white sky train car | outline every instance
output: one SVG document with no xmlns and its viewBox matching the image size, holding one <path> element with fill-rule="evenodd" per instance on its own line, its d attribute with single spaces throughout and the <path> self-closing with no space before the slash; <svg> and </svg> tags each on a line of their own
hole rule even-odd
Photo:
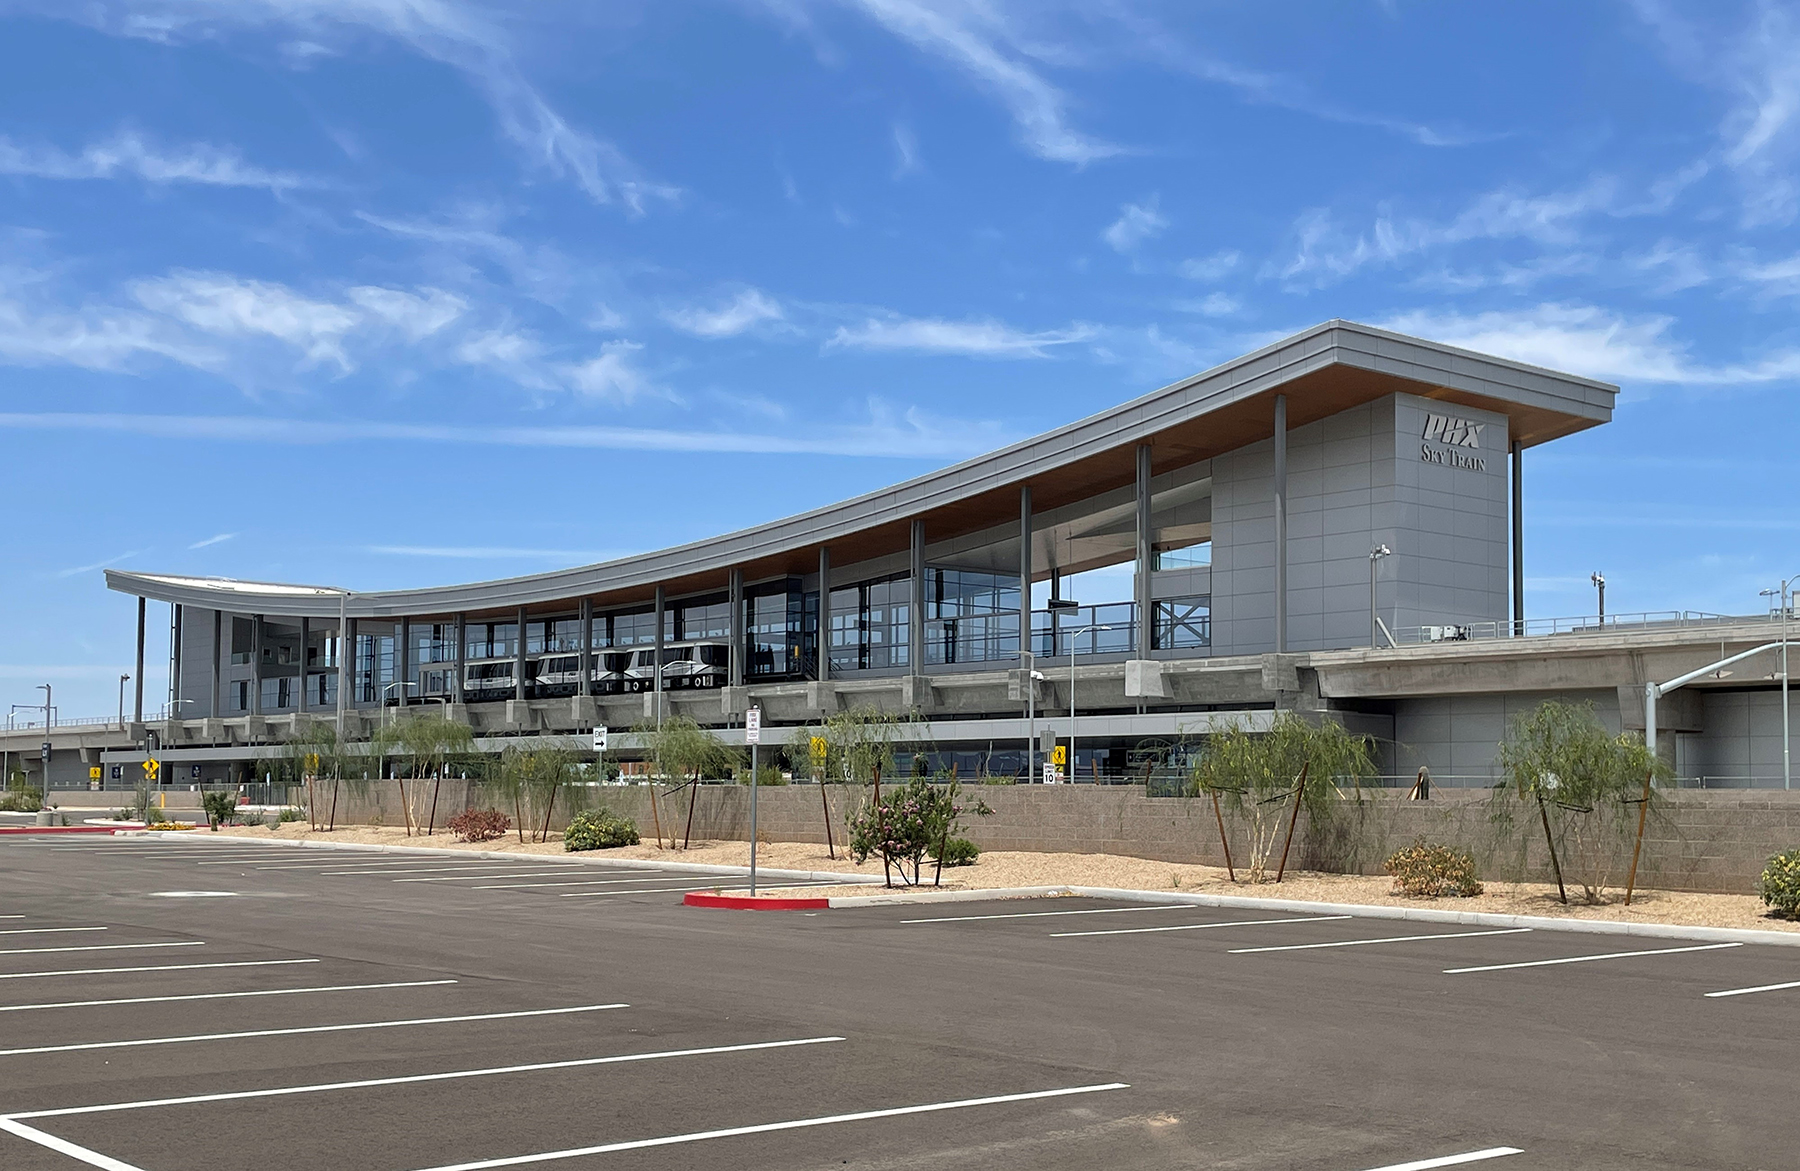
<svg viewBox="0 0 1800 1171">
<path fill-rule="evenodd" d="M 723 639 L 668 643 L 662 650 L 663 665 L 662 676 L 665 689 L 723 687 L 727 682 L 730 658 L 729 643 Z M 635 652 L 625 674 L 633 690 L 649 690 L 654 684 L 656 653 L 654 648 L 644 648 Z"/>
<path fill-rule="evenodd" d="M 568 696 L 580 694 L 580 654 L 560 654 L 545 657 L 537 663 L 533 679 L 533 694 L 537 697 Z M 589 693 L 612 694 L 634 689 L 627 686 L 627 674 L 634 652 L 624 651 L 595 651 L 590 676 Z"/>
</svg>

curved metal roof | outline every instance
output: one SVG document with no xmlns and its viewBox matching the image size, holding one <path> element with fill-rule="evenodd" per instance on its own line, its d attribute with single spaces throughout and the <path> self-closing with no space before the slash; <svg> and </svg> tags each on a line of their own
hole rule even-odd
<svg viewBox="0 0 1800 1171">
<path fill-rule="evenodd" d="M 428 588 L 351 594 L 342 603 L 352 617 L 428 616 L 540 607 L 590 596 L 604 606 L 642 600 L 660 583 L 676 594 L 721 588 L 729 569 L 742 567 L 748 580 L 809 570 L 821 545 L 830 547 L 834 564 L 842 565 L 906 548 L 910 521 L 923 518 L 934 540 L 1018 517 L 1018 488 L 1031 484 L 1036 507 L 1045 508 L 1127 484 L 1135 477 L 1135 447 L 1150 442 L 1157 471 L 1168 470 L 1269 437 L 1273 433 L 1272 397 L 1287 394 L 1292 428 L 1398 391 L 1504 414 L 1514 440 L 1530 447 L 1610 420 L 1617 386 L 1463 350 L 1335 319 L 1106 411 L 992 452 L 853 499 L 702 541 L 596 564 L 492 581 Z M 107 570 L 107 584 L 112 590 L 178 604 L 284 616 L 337 617 L 343 589 Z"/>
</svg>

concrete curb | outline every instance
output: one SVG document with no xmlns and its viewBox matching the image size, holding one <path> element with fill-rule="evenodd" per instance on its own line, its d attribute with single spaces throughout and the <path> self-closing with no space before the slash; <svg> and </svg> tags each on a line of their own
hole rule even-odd
<svg viewBox="0 0 1800 1171">
<path fill-rule="evenodd" d="M 586 856 L 582 854 L 529 854 L 516 852 L 476 851 L 437 847 L 360 843 L 265 840 L 235 836 L 224 839 L 203 838 L 183 832 L 160 840 L 216 842 L 220 849 L 247 842 L 261 847 L 278 846 L 294 849 L 477 859 L 508 862 L 555 861 L 633 869 L 670 871 L 720 877 L 748 877 L 748 867 L 711 864 Z M 791 881 L 823 881 L 843 885 L 880 885 L 880 880 L 867 875 L 766 868 L 758 866 L 758 876 Z"/>
<path fill-rule="evenodd" d="M 684 894 L 683 901 L 684 906 L 723 909 L 765 911 L 811 911 L 829 909 L 830 900 L 823 897 L 753 897 L 746 895 L 720 894 L 691 891 Z"/>
<path fill-rule="evenodd" d="M 1800 932 L 1528 916 L 1483 912 L 1467 912 L 1398 906 L 1347 904 L 1243 896 L 1157 892 L 1077 886 L 996 889 L 984 891 L 904 892 L 874 896 L 840 896 L 829 899 L 833 909 L 879 905 L 1076 896 L 1163 905 L 1180 905 L 1319 914 L 1342 914 L 1369 918 L 1499 927 L 1518 927 L 1579 933 L 1720 942 L 1750 943 L 1800 947 Z"/>
</svg>

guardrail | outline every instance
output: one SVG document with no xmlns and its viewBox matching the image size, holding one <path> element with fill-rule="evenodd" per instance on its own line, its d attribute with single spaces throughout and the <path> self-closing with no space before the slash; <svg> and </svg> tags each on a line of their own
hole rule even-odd
<svg viewBox="0 0 1800 1171">
<path fill-rule="evenodd" d="M 1591 615 L 1586 616 L 1527 620 L 1522 626 L 1509 621 L 1481 621 L 1398 628 L 1393 633 L 1396 645 L 1419 645 L 1446 642 L 1476 641 L 1517 637 L 1548 637 L 1562 635 L 1596 635 L 1622 630 L 1713 628 L 1726 625 L 1739 625 L 1779 621 L 1779 615 L 1732 616 L 1700 611 L 1658 611 L 1607 615 L 1604 619 Z"/>
</svg>

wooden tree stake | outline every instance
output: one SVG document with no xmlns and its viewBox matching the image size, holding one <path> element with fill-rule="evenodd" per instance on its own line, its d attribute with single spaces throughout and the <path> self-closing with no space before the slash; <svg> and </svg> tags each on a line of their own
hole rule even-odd
<svg viewBox="0 0 1800 1171">
<path fill-rule="evenodd" d="M 1647 770 L 1644 784 L 1642 801 L 1640 805 L 1640 815 L 1629 874 L 1624 904 L 1630 906 L 1635 888 L 1635 877 L 1637 872 L 1646 823 L 1648 806 L 1650 802 L 1651 793 L 1652 773 Z"/>
<path fill-rule="evenodd" d="M 1546 808 L 1541 791 L 1538 791 L 1537 798 L 1548 849 L 1559 890 L 1559 897 L 1562 904 L 1566 905 L 1568 901 L 1558 858 L 1555 850 Z"/>
<path fill-rule="evenodd" d="M 661 830 L 656 791 L 656 783 L 652 780 L 649 786 L 655 832 L 658 840 L 658 849 L 663 850 L 663 834 Z"/>
<path fill-rule="evenodd" d="M 1276 880 L 1278 884 L 1282 881 L 1301 805 L 1310 767 L 1310 761 L 1305 761 L 1297 783 L 1294 806 L 1292 812 Z"/>
<path fill-rule="evenodd" d="M 1216 790 L 1209 790 L 1214 808 L 1228 872 L 1228 879 L 1235 884 L 1235 872 L 1232 861 L 1228 838 L 1223 823 L 1219 800 Z"/>
</svg>

